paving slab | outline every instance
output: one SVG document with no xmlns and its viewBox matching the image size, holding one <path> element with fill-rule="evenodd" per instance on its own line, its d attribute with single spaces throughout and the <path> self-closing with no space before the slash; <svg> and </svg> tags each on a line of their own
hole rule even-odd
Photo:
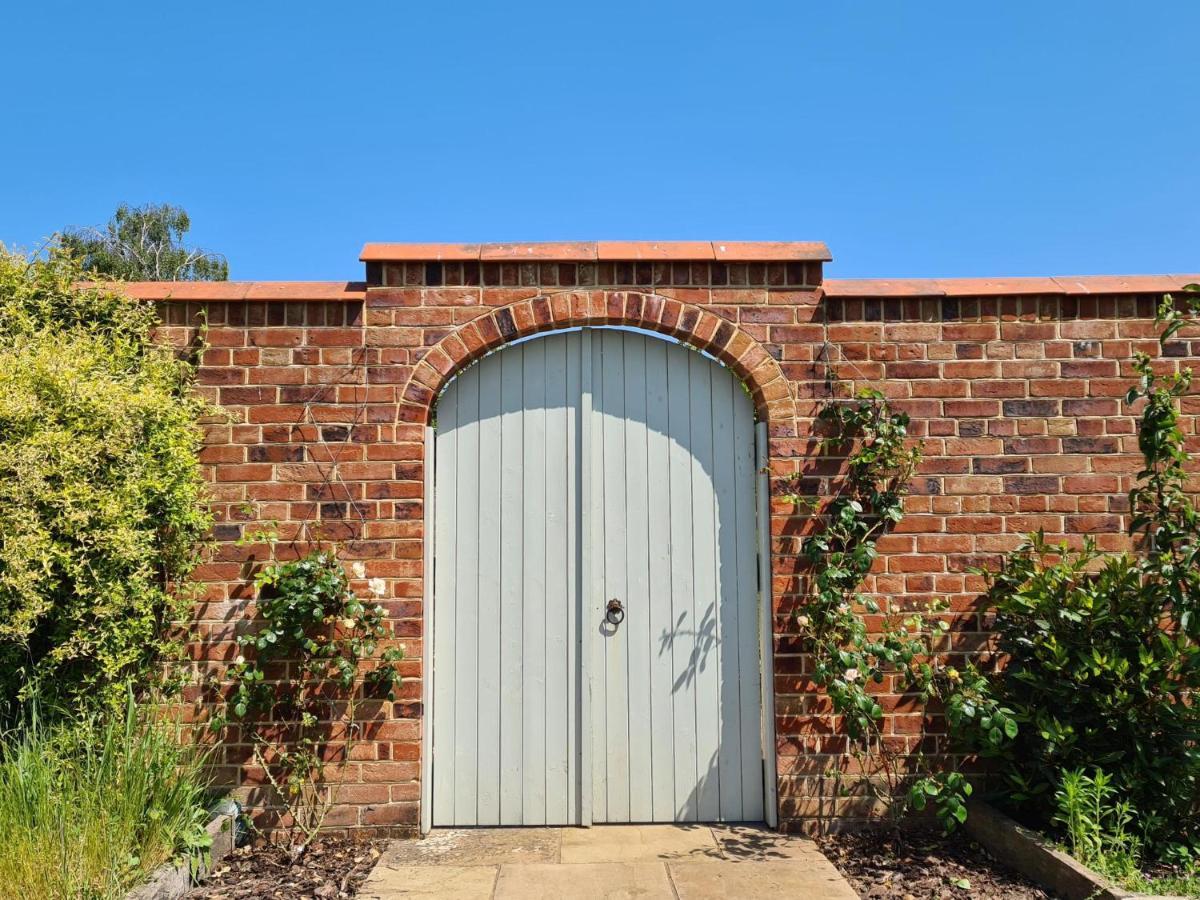
<svg viewBox="0 0 1200 900">
<path fill-rule="evenodd" d="M 780 834 L 763 826 L 751 825 L 713 825 L 712 832 L 724 859 L 735 861 L 761 861 L 794 859 L 828 863 L 824 855 L 812 840 L 800 836 Z"/>
<path fill-rule="evenodd" d="M 498 874 L 498 866 L 463 866 L 441 865 L 413 866 L 384 866 L 382 858 L 359 889 L 358 900 L 395 900 L 399 898 L 426 898 L 432 900 L 488 900 L 492 897 Z"/>
<path fill-rule="evenodd" d="M 439 865 L 462 866 L 499 865 L 507 863 L 525 863 L 558 862 L 562 828 L 485 828 L 481 829 L 435 829 L 421 839 L 392 841 L 382 855 L 380 865 L 403 866 L 420 866 Z"/>
<path fill-rule="evenodd" d="M 391 841 L 359 894 L 361 900 L 397 900 L 401 898 L 437 898 L 441 900 L 627 900 L 714 900 L 718 898 L 796 897 L 818 900 L 855 900 L 856 894 L 814 843 L 803 837 L 781 835 L 756 825 L 612 825 L 589 828 L 437 829 L 421 840 Z"/>
<path fill-rule="evenodd" d="M 508 865 L 501 867 L 494 895 L 495 900 L 613 900 L 674 900 L 675 896 L 663 862 L 609 862 L 605 863 Z"/>
<path fill-rule="evenodd" d="M 606 825 L 583 829 L 563 829 L 560 856 L 560 861 L 564 864 L 649 861 L 654 860 L 706 858 L 721 859 L 721 853 L 710 827 L 697 825 Z"/>
<path fill-rule="evenodd" d="M 858 896 L 827 859 L 824 866 L 815 866 L 810 859 L 748 861 L 734 863 L 718 861 L 667 861 L 666 865 L 680 900 L 727 900 L 750 898 L 789 897 L 828 900 L 858 900 Z"/>
</svg>

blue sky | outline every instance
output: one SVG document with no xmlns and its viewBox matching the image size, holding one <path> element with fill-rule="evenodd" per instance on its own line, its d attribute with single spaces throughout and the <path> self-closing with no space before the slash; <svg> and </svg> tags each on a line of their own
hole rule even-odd
<svg viewBox="0 0 1200 900">
<path fill-rule="evenodd" d="M 30 248 L 61 226 L 104 222 L 120 201 L 180 203 L 192 215 L 194 243 L 226 253 L 234 279 L 332 279 L 360 277 L 358 250 L 366 240 L 761 239 L 825 240 L 834 253 L 830 274 L 843 277 L 1198 272 L 1200 264 L 1200 3 L 1048 0 L 993 2 L 623 2 L 159 3 L 24 4 L 8 12 L 0 73 L 4 87 L 0 242 Z"/>
</svg>

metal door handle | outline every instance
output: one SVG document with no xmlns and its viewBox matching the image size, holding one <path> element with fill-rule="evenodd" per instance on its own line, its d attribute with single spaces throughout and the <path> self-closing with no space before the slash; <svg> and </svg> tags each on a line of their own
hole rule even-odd
<svg viewBox="0 0 1200 900">
<path fill-rule="evenodd" d="M 605 617 L 608 622 L 615 626 L 619 626 L 623 621 L 625 617 L 625 611 L 623 605 L 617 598 L 613 598 L 608 603 L 606 608 Z"/>
</svg>

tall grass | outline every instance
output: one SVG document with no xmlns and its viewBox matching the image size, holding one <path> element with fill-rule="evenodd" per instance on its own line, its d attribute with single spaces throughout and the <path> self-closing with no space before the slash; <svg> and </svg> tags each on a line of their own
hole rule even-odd
<svg viewBox="0 0 1200 900">
<path fill-rule="evenodd" d="M 105 900 L 119 897 L 183 848 L 203 843 L 207 790 L 204 753 L 179 741 L 176 729 L 145 716 L 130 700 L 124 713 L 46 725 L 35 711 L 0 739 L 0 897 L 4 900 Z"/>
</svg>

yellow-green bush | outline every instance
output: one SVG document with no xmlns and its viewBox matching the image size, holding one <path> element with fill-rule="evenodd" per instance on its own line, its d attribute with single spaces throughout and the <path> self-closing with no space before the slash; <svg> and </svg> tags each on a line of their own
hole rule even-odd
<svg viewBox="0 0 1200 900">
<path fill-rule="evenodd" d="M 32 260 L 0 249 L 0 702 L 10 703 L 36 690 L 43 699 L 75 703 L 120 698 L 131 680 L 143 687 L 156 681 L 162 658 L 170 649 L 169 625 L 177 618 L 181 582 L 194 565 L 196 543 L 208 527 L 197 455 L 201 438 L 196 422 L 203 407 L 189 391 L 192 367 L 150 337 L 156 319 L 149 305 L 107 288 L 79 287 L 79 265 L 62 255 Z"/>
</svg>

